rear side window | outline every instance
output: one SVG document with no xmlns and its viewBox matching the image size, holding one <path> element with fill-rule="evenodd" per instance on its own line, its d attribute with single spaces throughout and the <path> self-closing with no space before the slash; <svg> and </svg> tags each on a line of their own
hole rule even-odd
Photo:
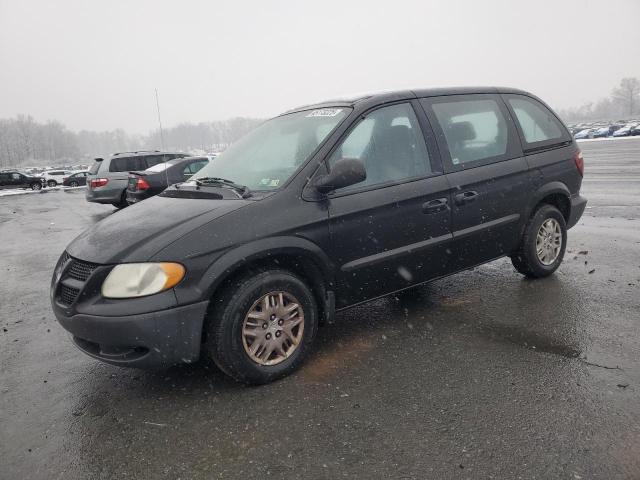
<svg viewBox="0 0 640 480">
<path fill-rule="evenodd" d="M 433 112 L 444 135 L 449 150 L 452 166 L 463 165 L 493 159 L 500 160 L 508 153 L 509 129 L 505 118 L 497 101 L 492 98 L 474 100 L 460 100 L 436 102 L 432 104 Z"/>
<path fill-rule="evenodd" d="M 102 162 L 103 161 L 95 161 L 93 165 L 90 167 L 89 172 L 90 175 L 95 175 L 97 174 L 99 169 Z"/>
<path fill-rule="evenodd" d="M 112 158 L 110 163 L 109 170 L 111 172 L 125 172 L 130 171 L 143 170 L 147 168 L 143 157 L 125 157 L 121 158 Z"/>
<path fill-rule="evenodd" d="M 520 95 L 508 95 L 506 98 L 515 115 L 525 143 L 527 147 L 535 147 L 539 145 L 546 144 L 560 143 L 569 139 L 564 127 L 551 111 L 539 102 L 534 99 Z"/>
</svg>

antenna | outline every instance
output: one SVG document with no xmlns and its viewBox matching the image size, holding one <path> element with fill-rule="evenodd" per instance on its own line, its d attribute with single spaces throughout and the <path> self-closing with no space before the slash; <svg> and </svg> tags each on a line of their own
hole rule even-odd
<svg viewBox="0 0 640 480">
<path fill-rule="evenodd" d="M 159 106 L 158 91 L 156 87 L 155 92 L 156 102 L 158 119 L 160 132 L 161 146 L 161 150 L 163 151 L 165 150 L 164 145 L 164 141 L 162 125 L 161 121 L 160 108 Z"/>
</svg>

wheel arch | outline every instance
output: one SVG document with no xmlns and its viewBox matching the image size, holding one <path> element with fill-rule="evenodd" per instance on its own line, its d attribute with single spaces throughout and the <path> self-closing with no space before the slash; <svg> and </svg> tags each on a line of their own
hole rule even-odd
<svg viewBox="0 0 640 480">
<path fill-rule="evenodd" d="M 530 205 L 530 209 L 526 217 L 528 220 L 535 213 L 542 204 L 548 204 L 556 207 L 562 214 L 566 222 L 569 222 L 571 211 L 571 194 L 567 186 L 563 183 L 558 181 L 554 181 L 541 186 L 535 193 L 532 201 Z"/>
<path fill-rule="evenodd" d="M 329 258 L 319 246 L 311 241 L 300 237 L 286 236 L 280 236 L 259 240 L 242 245 L 224 254 L 209 266 L 202 278 L 201 290 L 204 298 L 213 299 L 217 293 L 231 285 L 238 278 L 256 271 L 261 271 L 271 268 L 289 270 L 306 282 L 313 293 L 319 308 L 319 319 L 329 320 L 334 312 L 333 297 L 335 267 Z M 213 306 L 215 302 L 211 301 L 209 305 Z"/>
</svg>

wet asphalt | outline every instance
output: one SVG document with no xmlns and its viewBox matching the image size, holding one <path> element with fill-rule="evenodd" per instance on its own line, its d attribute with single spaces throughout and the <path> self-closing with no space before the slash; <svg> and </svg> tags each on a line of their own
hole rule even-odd
<svg viewBox="0 0 640 480">
<path fill-rule="evenodd" d="M 320 329 L 314 354 L 295 375 L 270 385 L 250 388 L 238 385 L 202 364 L 155 372 L 121 369 L 96 362 L 75 349 L 49 309 L 49 282 L 54 264 L 68 242 L 88 226 L 114 213 L 114 208 L 86 203 L 83 191 L 56 191 L 0 198 L 0 479 L 222 478 L 503 479 L 640 479 L 640 139 L 581 143 L 587 167 L 583 191 L 590 204 L 580 223 L 570 231 L 566 259 L 555 276 L 534 282 L 519 276 L 506 258 L 433 283 L 406 297 L 382 299 L 339 314 L 335 324 Z"/>
</svg>

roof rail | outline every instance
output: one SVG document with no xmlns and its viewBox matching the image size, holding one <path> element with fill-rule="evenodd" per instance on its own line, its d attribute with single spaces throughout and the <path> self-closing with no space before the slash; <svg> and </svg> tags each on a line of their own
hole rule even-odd
<svg viewBox="0 0 640 480">
<path fill-rule="evenodd" d="M 125 154 L 129 154 L 148 153 L 158 153 L 161 151 L 157 150 L 138 150 L 140 151 L 136 151 L 118 152 L 111 155 L 114 156 Z"/>
</svg>

